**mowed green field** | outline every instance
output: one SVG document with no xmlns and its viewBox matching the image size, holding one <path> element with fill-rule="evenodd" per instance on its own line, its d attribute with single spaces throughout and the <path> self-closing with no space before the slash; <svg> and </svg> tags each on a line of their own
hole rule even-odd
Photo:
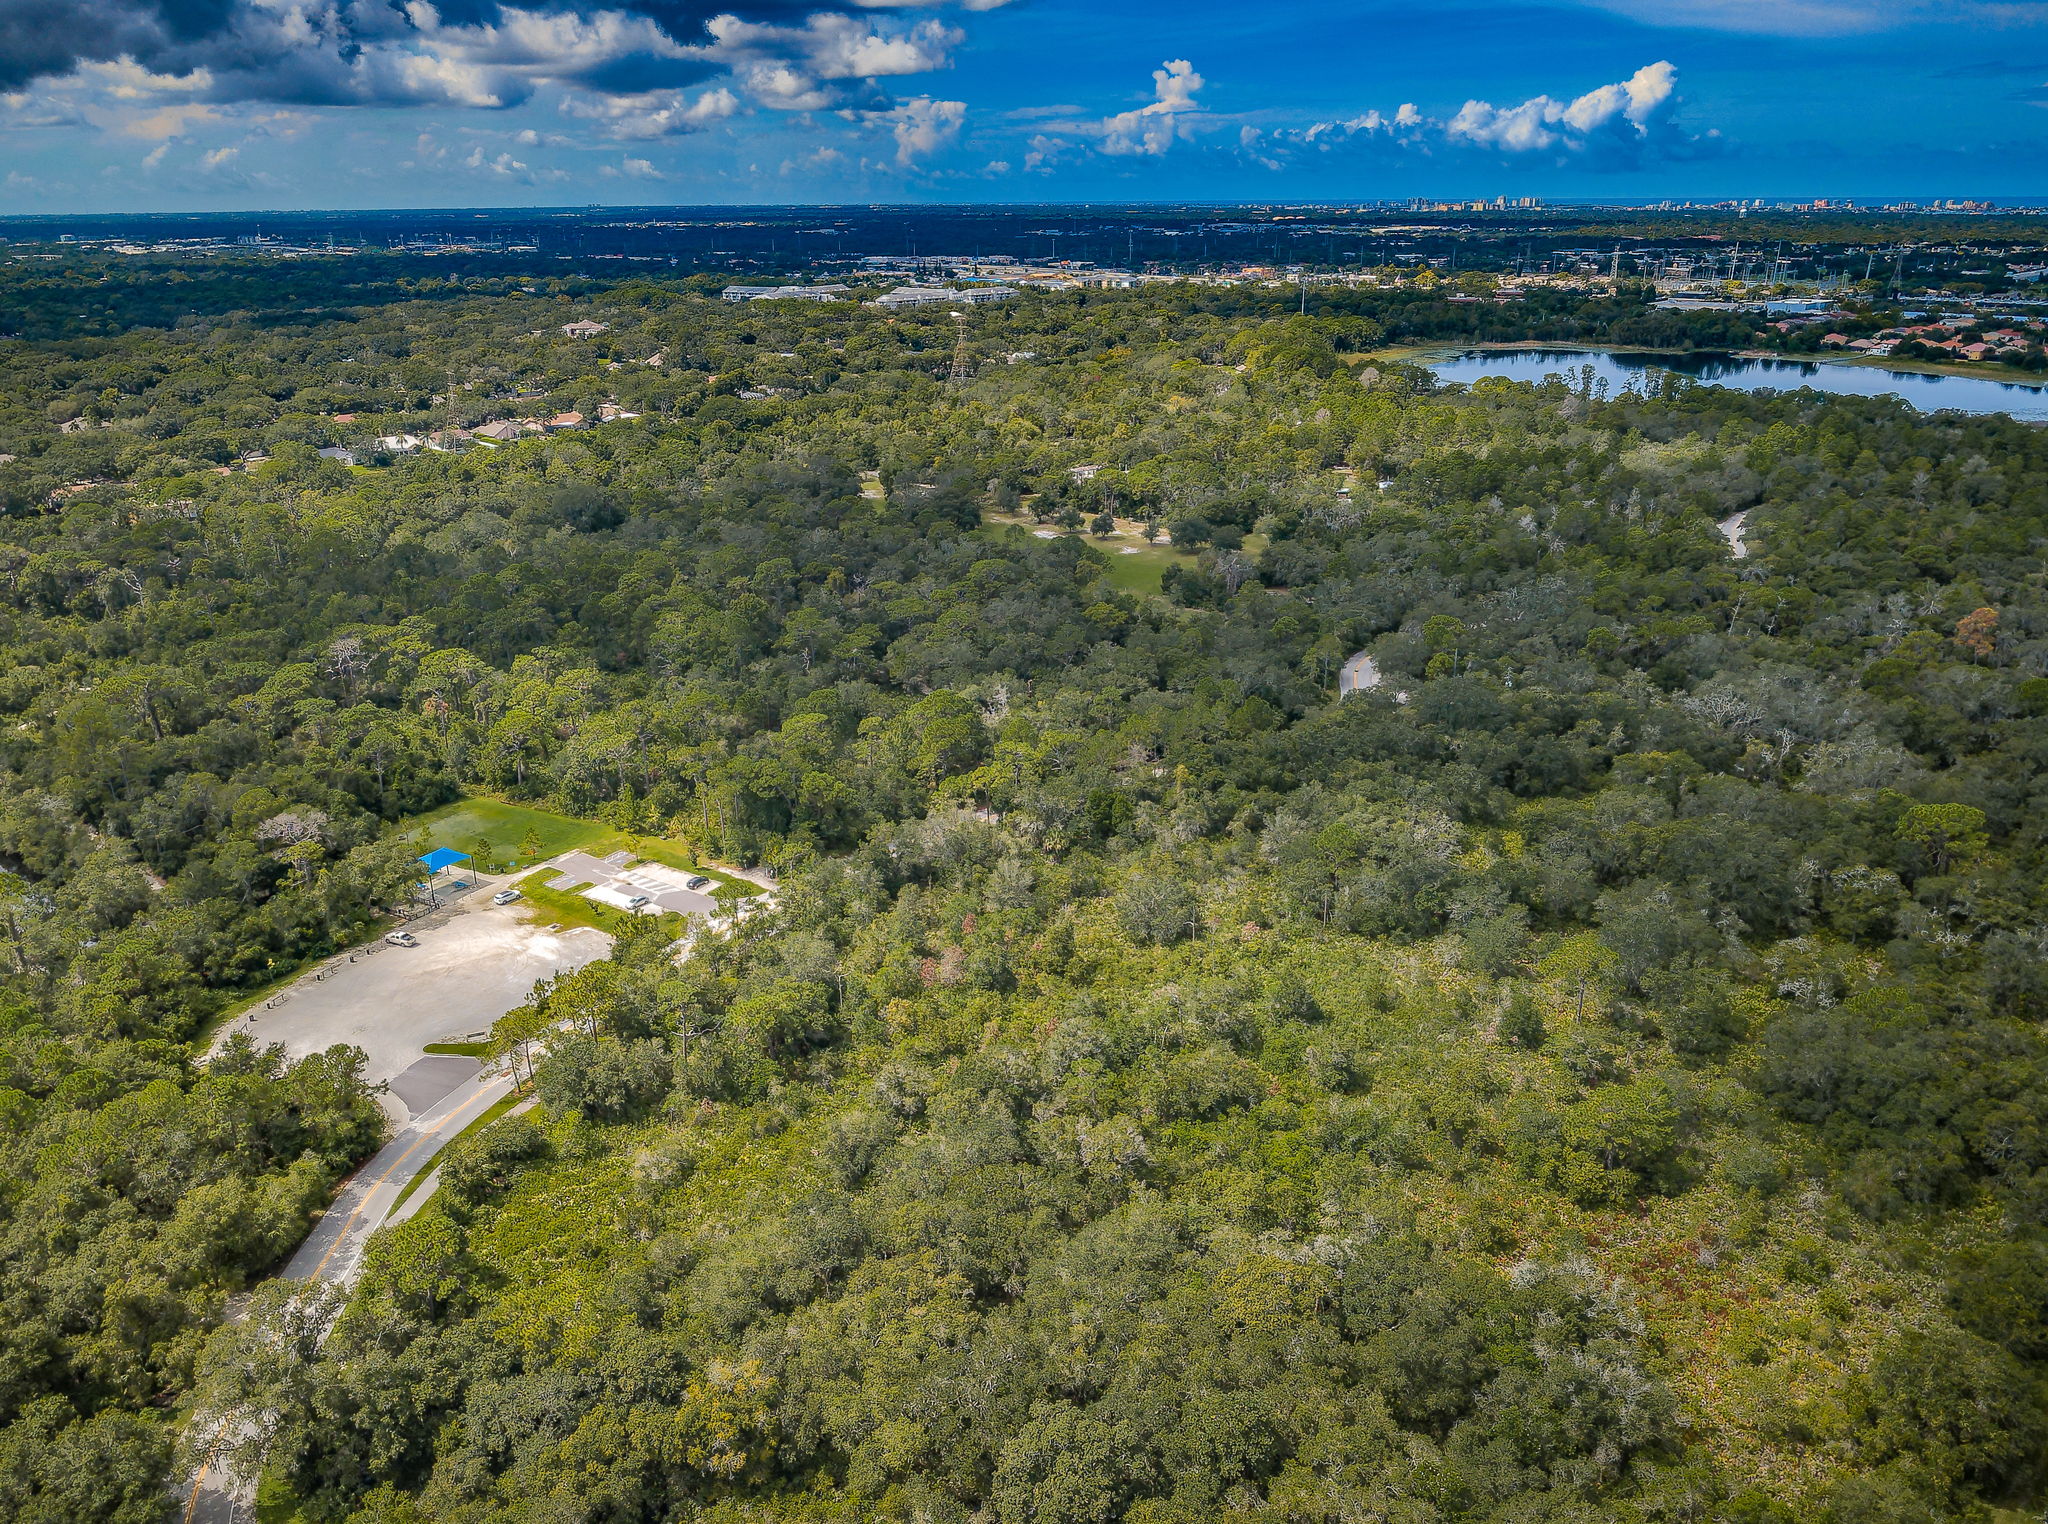
<svg viewBox="0 0 2048 1524">
<path fill-rule="evenodd" d="M 649 861 L 714 880 L 713 894 L 745 898 L 760 893 L 758 885 L 698 861 L 688 847 L 677 842 L 621 831 L 611 825 L 479 796 L 465 799 L 411 820 L 401 829 L 404 835 L 423 839 L 426 848 L 446 846 L 475 855 L 479 836 L 489 841 L 492 855 L 478 866 L 489 872 L 514 872 L 569 850 L 581 850 L 600 857 L 623 849 L 637 862 Z M 529 832 L 537 834 L 539 850 L 529 853 L 523 847 Z"/>
<path fill-rule="evenodd" d="M 1100 547 L 1111 560 L 1107 579 L 1120 591 L 1143 595 L 1158 594 L 1161 590 L 1163 574 L 1168 566 L 1177 563 L 1192 567 L 1196 559 L 1193 555 L 1176 550 L 1167 545 L 1147 546 L 1128 554 L 1113 543 Z"/>
<path fill-rule="evenodd" d="M 1145 546 L 1126 553 L 1124 542 L 1091 540 L 1090 543 L 1107 555 L 1110 561 L 1108 580 L 1120 591 L 1141 595 L 1156 594 L 1161 591 L 1163 575 L 1168 566 L 1178 564 L 1193 569 L 1199 560 L 1196 553 L 1178 550 L 1167 544 Z M 1255 534 L 1246 536 L 1243 552 L 1255 557 L 1267 543 L 1266 535 Z"/>
<path fill-rule="evenodd" d="M 564 851 L 589 847 L 616 833 L 609 825 L 482 797 L 469 797 L 406 823 L 405 832 L 421 834 L 428 848 L 448 847 L 473 854 L 479 836 L 491 842 L 491 864 L 507 868 L 523 862 L 538 861 Z M 538 835 L 539 851 L 530 855 L 521 849 L 530 831 Z"/>
</svg>

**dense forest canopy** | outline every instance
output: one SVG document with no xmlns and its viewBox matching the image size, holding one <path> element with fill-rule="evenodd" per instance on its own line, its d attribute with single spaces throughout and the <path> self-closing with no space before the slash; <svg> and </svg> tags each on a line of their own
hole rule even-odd
<svg viewBox="0 0 2048 1524">
<path fill-rule="evenodd" d="M 2048 1364 L 2048 918 L 2040 794 L 2048 743 L 2048 432 L 1877 400 L 1738 393 L 1678 382 L 1608 396 L 1581 378 L 1451 389 L 1373 352 L 1423 316 L 1392 297 L 1299 311 L 1249 290 L 1034 297 L 970 315 L 957 386 L 953 318 L 840 304 L 728 306 L 680 283 L 435 294 L 276 321 L 241 317 L 0 349 L 1 520 L 0 927 L 0 1511 L 27 1521 L 155 1520 L 186 1415 L 240 1413 L 279 1507 L 310 1521 L 990 1520 L 1921 1520 L 2041 1506 Z M 458 1143 L 425 1210 L 380 1235 L 344 1308 L 272 1282 L 233 1324 L 222 1305 L 273 1267 L 381 1124 L 347 1049 L 295 1064 L 240 1044 L 201 1066 L 191 1044 L 236 994 L 373 931 L 409 876 L 404 822 L 468 789 L 551 805 L 776 872 L 780 906 L 676 961 L 649 936 L 541 992 L 533 1015 L 566 1023 L 535 1077 L 539 1106 Z M 315 452 L 374 434 L 614 401 L 635 419 L 354 469 Z M 1155 594 L 1081 527 L 1103 516 L 1165 524 L 1180 546 Z M 1601 334 L 1646 316 L 1639 293 L 1528 316 Z M 1384 680 L 1340 702 L 1336 674 L 1361 649 Z M 1743 513 L 1744 559 L 1715 527 Z"/>
</svg>

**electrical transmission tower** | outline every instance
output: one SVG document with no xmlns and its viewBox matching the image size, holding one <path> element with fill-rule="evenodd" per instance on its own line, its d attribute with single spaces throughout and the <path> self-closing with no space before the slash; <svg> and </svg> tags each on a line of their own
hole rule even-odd
<svg viewBox="0 0 2048 1524">
<path fill-rule="evenodd" d="M 958 325 L 957 336 L 947 383 L 954 388 L 963 387 L 969 379 L 969 365 L 966 344 L 966 321 L 964 315 L 956 313 L 955 318 Z"/>
</svg>

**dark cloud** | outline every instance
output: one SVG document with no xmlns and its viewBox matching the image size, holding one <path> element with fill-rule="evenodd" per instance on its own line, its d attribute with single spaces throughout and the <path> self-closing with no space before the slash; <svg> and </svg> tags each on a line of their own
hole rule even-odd
<svg viewBox="0 0 2048 1524">
<path fill-rule="evenodd" d="M 206 98 L 320 105 L 432 102 L 503 105 L 525 98 L 537 78 L 560 79 L 602 91 L 642 91 L 690 84 L 721 71 L 705 60 L 663 56 L 662 39 L 688 48 L 710 41 L 705 24 L 714 16 L 736 14 L 752 22 L 787 25 L 820 12 L 853 8 L 836 0 L 750 0 L 711 4 L 688 0 L 544 0 L 512 7 L 495 0 L 452 0 L 413 12 L 386 0 L 285 0 L 285 4 L 256 5 L 247 0 L 0 0 L 0 91 L 16 91 L 39 80 L 66 75 L 84 65 L 129 60 L 152 74 L 187 78 L 204 69 L 210 79 Z M 568 48 L 548 49 L 549 28 L 532 25 L 537 20 L 603 22 Z M 640 23 L 641 46 L 615 24 L 622 19 Z"/>
</svg>

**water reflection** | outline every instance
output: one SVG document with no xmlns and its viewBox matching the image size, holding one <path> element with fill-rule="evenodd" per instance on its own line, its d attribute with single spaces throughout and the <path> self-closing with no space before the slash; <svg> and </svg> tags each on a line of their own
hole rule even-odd
<svg viewBox="0 0 2048 1524">
<path fill-rule="evenodd" d="M 1811 388 L 1835 394 L 1861 396 L 1894 395 L 1924 411 L 1947 409 L 1983 414 L 2005 413 L 2016 418 L 2048 421 L 2048 389 L 1977 377 L 1925 375 L 1859 365 L 1745 358 L 1723 353 L 1680 355 L 1619 351 L 1538 350 L 1470 350 L 1429 362 L 1429 368 L 1442 380 L 1468 383 L 1488 376 L 1535 382 L 1559 373 L 1575 384 L 1586 366 L 1612 391 L 1632 384 L 1638 391 L 1653 383 L 1656 371 L 1670 371 L 1707 383 L 1746 390 Z"/>
</svg>

